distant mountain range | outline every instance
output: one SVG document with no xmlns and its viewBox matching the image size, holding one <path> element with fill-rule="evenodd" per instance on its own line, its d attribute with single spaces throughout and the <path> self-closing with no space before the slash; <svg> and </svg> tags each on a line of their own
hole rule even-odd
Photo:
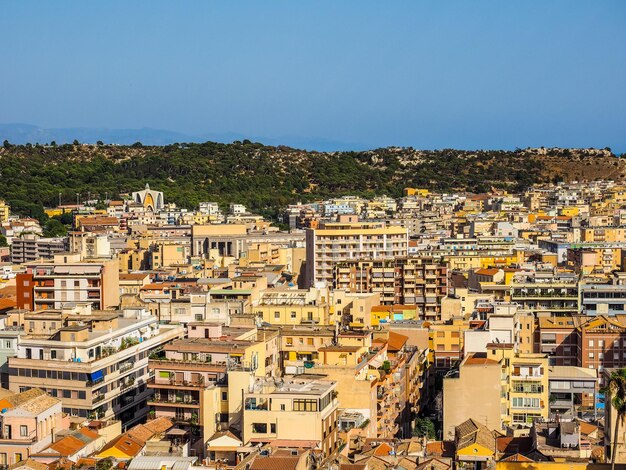
<svg viewBox="0 0 626 470">
<path fill-rule="evenodd" d="M 342 142 L 319 138 L 311 138 L 294 136 L 270 137 L 250 136 L 234 133 L 220 133 L 197 135 L 186 134 L 168 130 L 150 128 L 128 129 L 93 128 L 82 127 L 72 128 L 44 128 L 29 124 L 14 123 L 0 124 L 0 143 L 6 140 L 14 144 L 38 143 L 43 144 L 54 141 L 58 144 L 71 143 L 76 140 L 82 143 L 95 143 L 99 141 L 109 144 L 129 145 L 138 142 L 147 145 L 166 145 L 175 143 L 192 142 L 199 143 L 209 141 L 224 143 L 229 143 L 246 139 L 272 146 L 284 145 L 305 150 L 331 151 L 364 150 L 368 146 L 360 144 Z"/>
</svg>

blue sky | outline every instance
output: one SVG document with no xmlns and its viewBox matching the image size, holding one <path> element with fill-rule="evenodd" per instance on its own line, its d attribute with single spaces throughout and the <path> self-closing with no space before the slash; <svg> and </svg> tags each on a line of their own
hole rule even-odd
<svg viewBox="0 0 626 470">
<path fill-rule="evenodd" d="M 353 143 L 359 148 L 397 145 L 421 148 L 509 148 L 533 146 L 608 147 L 626 153 L 626 1 L 607 1 L 463 1 L 308 1 L 302 0 L 278 1 L 57 1 L 0 0 L 0 123 L 28 123 L 46 127 L 160 128 L 196 135 L 235 133 L 253 137 L 284 138 L 287 144 L 294 137 Z"/>
</svg>

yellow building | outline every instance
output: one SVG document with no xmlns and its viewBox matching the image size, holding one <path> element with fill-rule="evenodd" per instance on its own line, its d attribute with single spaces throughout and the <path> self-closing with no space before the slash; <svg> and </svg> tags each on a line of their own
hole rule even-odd
<svg viewBox="0 0 626 470">
<path fill-rule="evenodd" d="M 8 204 L 3 200 L 0 200 L 0 223 L 2 223 L 8 221 L 10 214 L 10 208 Z"/>
<path fill-rule="evenodd" d="M 280 331 L 280 353 L 282 360 L 283 371 L 287 374 L 294 374 L 304 372 L 305 368 L 312 365 L 311 362 L 319 360 L 319 349 L 330 345 L 334 342 L 335 333 L 334 328 L 317 328 L 313 329 L 307 326 L 295 326 L 291 327 L 283 326 Z"/>
<path fill-rule="evenodd" d="M 512 344 L 493 343 L 487 346 L 487 358 L 500 361 L 502 368 L 501 384 L 502 390 L 500 403 L 501 407 L 501 420 L 504 425 L 517 425 L 530 426 L 534 420 L 540 418 L 547 419 L 549 413 L 548 356 L 544 354 L 516 353 Z"/>
<path fill-rule="evenodd" d="M 461 319 L 454 319 L 446 324 L 432 324 L 429 328 L 429 349 L 430 355 L 429 360 L 434 366 L 436 371 L 448 370 L 454 364 L 463 358 L 464 335 L 464 331 L 469 329 L 469 321 Z"/>
<path fill-rule="evenodd" d="M 337 437 L 338 402 L 335 382 L 303 379 L 291 380 L 282 379 L 278 381 L 273 380 L 257 379 L 244 394 L 242 436 L 244 443 L 253 445 L 261 443 L 268 443 L 276 439 L 285 439 L 304 442 L 303 447 L 318 447 L 326 457 L 337 449 L 339 444 Z"/>
<path fill-rule="evenodd" d="M 572 206 L 574 207 L 564 207 L 560 209 L 559 214 L 559 215 L 564 216 L 574 217 L 579 215 L 580 210 L 578 207 Z"/>
<path fill-rule="evenodd" d="M 407 196 L 420 196 L 425 197 L 429 195 L 430 193 L 428 189 L 414 188 L 404 188 L 404 195 Z"/>
<path fill-rule="evenodd" d="M 626 228 L 616 227 L 593 227 L 589 228 L 581 228 L 581 242 L 622 242 L 626 241 Z"/>
</svg>

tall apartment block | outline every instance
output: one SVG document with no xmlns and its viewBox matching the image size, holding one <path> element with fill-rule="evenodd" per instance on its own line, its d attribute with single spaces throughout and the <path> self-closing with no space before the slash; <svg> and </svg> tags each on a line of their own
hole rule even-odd
<svg viewBox="0 0 626 470">
<path fill-rule="evenodd" d="M 25 272 L 17 274 L 16 279 L 17 308 L 30 310 L 61 309 L 66 303 L 79 302 L 91 302 L 94 309 L 105 309 L 119 306 L 119 278 L 118 263 L 116 259 L 93 260 L 95 262 L 81 262 L 79 254 L 57 254 L 51 262 L 27 264 Z"/>
<path fill-rule="evenodd" d="M 447 295 L 447 264 L 442 260 L 427 256 L 409 257 L 403 256 L 391 259 L 377 260 L 346 260 L 335 265 L 333 272 L 333 288 L 353 293 L 379 293 L 382 305 L 402 304 L 407 305 L 417 305 L 421 319 L 436 320 L 441 319 L 441 299 Z"/>
<path fill-rule="evenodd" d="M 317 229 L 307 229 L 306 234 L 307 263 L 305 285 L 310 286 L 317 282 L 326 282 L 328 286 L 333 284 L 333 272 L 337 264 L 350 260 L 374 260 L 391 259 L 395 257 L 406 256 L 408 249 L 408 231 L 404 228 L 387 226 L 383 223 L 373 222 L 359 222 L 355 216 L 344 215 L 338 217 L 338 222 L 321 223 Z"/>
<path fill-rule="evenodd" d="M 11 245 L 11 260 L 13 264 L 20 264 L 45 259 L 53 259 L 55 254 L 67 251 L 68 247 L 67 238 L 45 238 L 33 233 L 29 233 L 14 238 Z"/>
</svg>

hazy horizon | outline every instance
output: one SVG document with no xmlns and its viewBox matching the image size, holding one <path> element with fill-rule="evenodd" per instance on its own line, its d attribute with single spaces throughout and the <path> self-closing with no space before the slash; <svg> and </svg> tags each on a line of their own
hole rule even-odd
<svg viewBox="0 0 626 470">
<path fill-rule="evenodd" d="M 622 52 L 626 39 L 626 3 L 618 0 L 599 3 L 569 1 L 508 3 L 495 1 L 449 2 L 401 1 L 383 5 L 375 1 L 345 2 L 188 2 L 183 5 L 159 1 L 88 3 L 73 1 L 36 3 L 26 0 L 4 2 L 0 19 L 0 46 L 4 65 L 0 80 L 0 123 L 23 123 L 47 129 L 92 129 L 135 130 L 147 128 L 186 136 L 232 136 L 269 143 L 332 150 L 362 149 L 395 146 L 420 148 L 507 149 L 534 147 L 609 147 L 616 153 L 626 152 L 626 60 Z"/>
</svg>

